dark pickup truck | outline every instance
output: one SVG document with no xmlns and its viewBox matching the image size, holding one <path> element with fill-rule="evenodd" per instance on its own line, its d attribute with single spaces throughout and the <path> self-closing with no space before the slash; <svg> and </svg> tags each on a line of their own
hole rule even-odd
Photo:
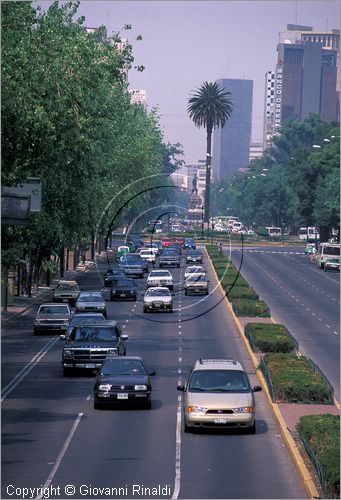
<svg viewBox="0 0 341 500">
<path fill-rule="evenodd" d="M 69 374 L 76 369 L 89 369 L 94 370 L 100 367 L 109 354 L 126 355 L 126 349 L 125 341 L 128 339 L 128 335 L 122 333 L 121 327 L 114 321 L 108 320 L 100 323 L 81 323 L 76 326 L 69 332 L 67 337 L 64 335 L 60 335 L 60 339 L 65 339 L 65 343 L 62 352 L 62 364 L 64 376 Z"/>
<path fill-rule="evenodd" d="M 179 268 L 180 266 L 180 255 L 178 251 L 174 250 L 172 250 L 164 249 L 161 254 L 159 258 L 159 266 L 160 268 L 165 267 L 175 266 Z"/>
</svg>

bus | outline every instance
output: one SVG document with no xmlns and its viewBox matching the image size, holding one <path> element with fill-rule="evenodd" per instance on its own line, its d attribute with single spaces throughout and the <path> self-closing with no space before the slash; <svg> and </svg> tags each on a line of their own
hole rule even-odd
<svg viewBox="0 0 341 500">
<path fill-rule="evenodd" d="M 274 227 L 270 226 L 272 227 L 266 227 L 266 228 L 268 232 L 269 237 L 281 237 L 282 233 L 282 231 L 280 227 Z"/>
<path fill-rule="evenodd" d="M 325 262 L 331 259 L 338 258 L 340 261 L 340 244 L 330 243 L 321 243 L 318 249 L 317 260 L 316 260 L 318 268 L 323 269 L 324 269 L 324 266 Z"/>
<path fill-rule="evenodd" d="M 320 237 L 319 230 L 317 227 L 300 227 L 298 236 L 299 240 L 301 240 L 305 241 L 308 243 L 318 242 Z"/>
</svg>

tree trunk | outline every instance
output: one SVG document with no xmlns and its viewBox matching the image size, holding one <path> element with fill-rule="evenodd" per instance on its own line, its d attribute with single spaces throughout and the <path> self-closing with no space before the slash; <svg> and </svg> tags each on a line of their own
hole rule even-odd
<svg viewBox="0 0 341 500">
<path fill-rule="evenodd" d="M 63 278 L 64 278 L 64 266 L 65 260 L 64 251 L 64 247 L 63 245 L 60 251 L 60 277 Z"/>
</svg>

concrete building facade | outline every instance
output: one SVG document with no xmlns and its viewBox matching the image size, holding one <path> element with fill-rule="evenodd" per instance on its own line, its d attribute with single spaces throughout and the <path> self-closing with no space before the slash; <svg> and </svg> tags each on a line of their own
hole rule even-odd
<svg viewBox="0 0 341 500">
<path fill-rule="evenodd" d="M 265 100 L 263 144 L 264 148 L 268 147 L 273 136 L 286 118 L 293 117 L 300 120 L 305 118 L 311 113 L 318 113 L 324 121 L 339 121 L 340 73 L 339 69 L 340 37 L 340 30 L 334 29 L 330 31 L 316 31 L 310 26 L 288 24 L 287 29 L 279 34 L 279 43 L 277 47 L 278 59 L 275 72 L 268 71 L 265 76 Z M 272 78 L 274 78 L 274 103 L 271 102 L 271 88 Z"/>
<path fill-rule="evenodd" d="M 219 180 L 226 178 L 230 178 L 241 168 L 247 167 L 249 163 L 249 150 L 251 141 L 252 107 L 253 81 L 241 79 L 223 79 L 216 81 L 221 84 L 223 89 L 231 92 L 232 109 L 232 114 L 223 128 L 217 128 L 213 130 L 212 153 L 212 171 L 214 179 Z"/>
</svg>

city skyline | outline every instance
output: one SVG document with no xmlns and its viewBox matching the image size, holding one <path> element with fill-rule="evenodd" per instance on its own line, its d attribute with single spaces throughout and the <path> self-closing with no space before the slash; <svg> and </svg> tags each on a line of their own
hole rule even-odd
<svg viewBox="0 0 341 500">
<path fill-rule="evenodd" d="M 187 101 L 192 91 L 196 90 L 203 81 L 215 81 L 223 78 L 253 80 L 252 142 L 262 142 L 264 113 L 264 76 L 267 71 L 275 69 L 277 54 L 276 50 L 280 32 L 285 31 L 288 23 L 302 24 L 321 30 L 339 29 L 339 2 L 333 0 L 315 1 L 304 0 L 284 1 L 225 1 L 220 2 L 196 1 L 159 2 L 151 1 L 135 1 L 81 2 L 77 14 L 85 16 L 85 25 L 95 27 L 105 25 L 109 34 L 120 31 L 122 37 L 127 39 L 133 44 L 134 65 L 142 65 L 146 68 L 142 73 L 132 69 L 128 74 L 129 88 L 145 90 L 148 109 L 157 108 L 165 142 L 182 144 L 184 151 L 184 160 L 189 164 L 205 157 L 205 130 L 196 128 L 187 115 Z M 125 24 L 132 24 L 132 31 L 126 31 L 122 29 Z M 137 34 L 142 34 L 142 41 L 135 41 Z"/>
</svg>

